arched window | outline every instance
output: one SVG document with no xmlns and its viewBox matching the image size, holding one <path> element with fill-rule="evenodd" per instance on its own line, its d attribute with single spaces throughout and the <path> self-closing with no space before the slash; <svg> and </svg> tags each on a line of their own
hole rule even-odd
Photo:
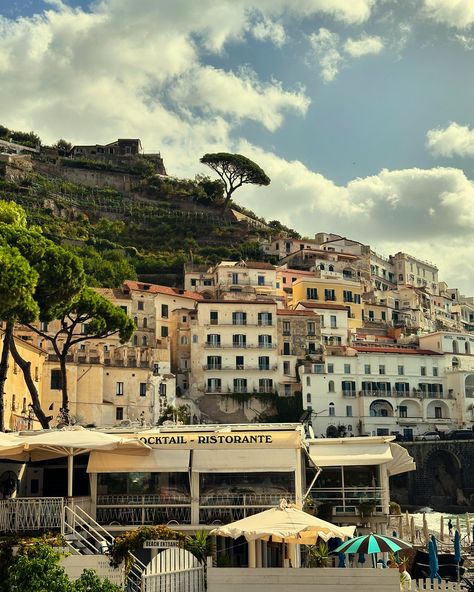
<svg viewBox="0 0 474 592">
<path fill-rule="evenodd" d="M 142 344 L 145 348 L 148 344 L 148 341 L 147 336 L 143 336 L 142 339 Z"/>
<path fill-rule="evenodd" d="M 328 271 L 334 271 L 334 267 L 333 265 L 329 265 L 328 267 Z"/>
<path fill-rule="evenodd" d="M 311 394 L 309 393 L 308 392 L 306 397 L 307 403 L 311 403 Z"/>
<path fill-rule="evenodd" d="M 329 407 L 328 412 L 329 410 L 329 416 L 335 416 L 335 406 L 333 402 L 331 402 L 330 404 L 329 402 Z"/>
<path fill-rule="evenodd" d="M 329 392 L 335 392 L 335 388 L 334 381 L 332 380 L 330 380 L 328 384 L 328 388 Z"/>
<path fill-rule="evenodd" d="M 143 319 L 143 328 L 147 328 L 147 319 L 145 316 Z"/>
<path fill-rule="evenodd" d="M 138 344 L 138 339 L 137 335 L 134 335 L 133 340 L 133 345 L 137 346 Z"/>
<path fill-rule="evenodd" d="M 470 344 L 469 342 L 465 342 L 465 354 L 469 354 L 471 353 L 470 348 Z"/>
<path fill-rule="evenodd" d="M 453 356 L 452 363 L 452 368 L 455 369 L 459 367 L 459 362 L 458 358 L 454 357 Z"/>
<path fill-rule="evenodd" d="M 306 379 L 306 385 L 309 386 L 311 385 L 311 380 L 310 376 L 307 376 Z"/>
<path fill-rule="evenodd" d="M 136 326 L 138 327 L 138 317 L 134 317 L 134 319 L 133 319 Z"/>
<path fill-rule="evenodd" d="M 458 349 L 458 342 L 455 340 L 453 340 L 453 353 L 457 354 L 458 352 L 459 354 Z"/>
<path fill-rule="evenodd" d="M 320 271 L 321 270 L 325 270 L 325 266 L 322 262 L 319 266 Z"/>
<path fill-rule="evenodd" d="M 181 336 L 180 341 L 181 345 L 187 345 L 188 341 L 188 340 L 187 336 Z"/>
</svg>

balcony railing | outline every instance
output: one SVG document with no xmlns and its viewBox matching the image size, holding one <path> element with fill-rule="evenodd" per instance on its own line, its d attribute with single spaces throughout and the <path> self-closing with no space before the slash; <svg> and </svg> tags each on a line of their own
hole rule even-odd
<svg viewBox="0 0 474 592">
<path fill-rule="evenodd" d="M 262 343 L 254 344 L 242 343 L 238 343 L 226 344 L 222 344 L 206 343 L 204 348 L 213 349 L 275 349 L 277 344 L 271 343 Z"/>
<path fill-rule="evenodd" d="M 379 514 L 383 513 L 384 505 L 388 503 L 388 491 L 380 487 L 355 487 L 333 488 L 318 488 L 314 487 L 311 492 L 313 499 L 317 503 L 330 503 L 333 507 L 333 512 L 337 513 L 360 514 L 359 508 L 363 505 L 369 505 L 373 504 L 374 508 L 373 514 Z"/>
<path fill-rule="evenodd" d="M 270 371 L 276 371 L 279 367 L 276 365 L 259 366 L 237 365 L 229 366 L 217 365 L 203 365 L 203 370 L 208 371 Z"/>
<path fill-rule="evenodd" d="M 264 494 L 250 493 L 246 494 L 232 493 L 214 493 L 201 495 L 200 501 L 199 520 L 200 524 L 226 523 L 238 520 L 276 506 L 282 497 L 290 501 L 294 500 L 294 496 L 283 489 L 281 493 L 273 494 Z"/>
<path fill-rule="evenodd" d="M 64 498 L 60 497 L 50 497 L 46 498 L 16 498 L 5 500 L 0 500 L 0 532 L 23 532 L 57 530 L 61 528 L 63 510 L 64 506 Z"/>
<path fill-rule="evenodd" d="M 238 326 L 257 327 L 266 326 L 270 327 L 275 325 L 272 321 L 260 321 L 256 322 L 242 321 L 238 321 L 236 322 L 210 322 L 205 324 L 205 326 Z"/>
<path fill-rule="evenodd" d="M 191 500 L 189 495 L 151 495 L 98 495 L 97 500 L 97 522 L 105 525 L 116 524 L 131 525 L 164 524 L 171 521 L 175 521 L 181 524 L 191 524 Z"/>
</svg>

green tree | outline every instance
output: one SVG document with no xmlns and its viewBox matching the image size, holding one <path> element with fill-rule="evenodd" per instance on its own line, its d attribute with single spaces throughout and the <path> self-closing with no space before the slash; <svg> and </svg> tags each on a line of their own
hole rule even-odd
<svg viewBox="0 0 474 592">
<path fill-rule="evenodd" d="M 106 579 L 100 579 L 96 572 L 90 569 L 85 569 L 80 576 L 72 585 L 72 592 L 121 592 L 122 588 L 112 583 Z"/>
<path fill-rule="evenodd" d="M 68 155 L 72 148 L 73 147 L 71 143 L 66 140 L 61 138 L 57 143 L 52 146 L 53 148 L 57 149 L 59 154 L 63 156 Z"/>
<path fill-rule="evenodd" d="M 12 564 L 9 569 L 9 584 L 10 592 L 73 592 L 72 586 L 64 570 L 59 564 L 61 555 L 51 547 L 43 543 L 37 543 L 26 552 L 22 553 Z"/>
<path fill-rule="evenodd" d="M 60 320 L 60 328 L 56 333 L 50 334 L 29 323 L 25 323 L 31 330 L 50 342 L 59 360 L 61 375 L 62 407 L 61 411 L 65 422 L 69 423 L 69 402 L 67 378 L 67 365 L 66 361 L 71 348 L 81 342 L 94 339 L 103 339 L 118 334 L 121 344 L 129 341 L 135 329 L 135 324 L 121 307 L 113 304 L 107 299 L 89 288 L 84 288 L 77 299 L 68 307 L 63 308 L 61 316 L 52 317 Z"/>
<path fill-rule="evenodd" d="M 224 186 L 224 192 L 225 196 L 224 205 L 224 212 L 227 208 L 234 191 L 244 184 L 253 184 L 265 186 L 270 185 L 270 179 L 259 165 L 241 154 L 221 153 L 207 153 L 199 161 L 206 165 L 216 172 L 221 179 Z"/>
</svg>

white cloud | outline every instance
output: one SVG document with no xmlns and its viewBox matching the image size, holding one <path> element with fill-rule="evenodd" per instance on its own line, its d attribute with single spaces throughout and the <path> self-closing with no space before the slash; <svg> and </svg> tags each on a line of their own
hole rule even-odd
<svg viewBox="0 0 474 592">
<path fill-rule="evenodd" d="M 339 50 L 339 35 L 324 28 L 320 28 L 318 33 L 312 33 L 308 38 L 311 48 L 310 62 L 317 62 L 321 71 L 321 76 L 325 82 L 330 82 L 334 80 L 338 73 L 344 59 Z"/>
<path fill-rule="evenodd" d="M 438 22 L 460 29 L 464 29 L 471 26 L 474 22 L 474 2 L 471 0 L 424 0 L 424 12 L 431 18 Z"/>
<path fill-rule="evenodd" d="M 384 45 L 382 39 L 378 36 L 373 36 L 363 35 L 363 36 L 355 40 L 349 38 L 344 45 L 344 49 L 351 57 L 356 58 L 371 54 L 379 54 L 383 49 Z"/>
<path fill-rule="evenodd" d="M 282 24 L 271 20 L 271 19 L 264 18 L 256 23 L 252 29 L 252 33 L 257 40 L 264 41 L 268 40 L 278 47 L 280 47 L 284 45 L 286 41 L 286 35 L 285 30 Z"/>
<path fill-rule="evenodd" d="M 462 45 L 465 50 L 470 51 L 474 50 L 474 36 L 467 35 L 461 34 L 455 34 L 455 39 Z"/>
<path fill-rule="evenodd" d="M 453 122 L 447 127 L 427 131 L 427 140 L 426 144 L 431 153 L 437 156 L 450 157 L 456 156 L 467 157 L 474 157 L 474 129 L 467 126 L 463 126 Z"/>
</svg>

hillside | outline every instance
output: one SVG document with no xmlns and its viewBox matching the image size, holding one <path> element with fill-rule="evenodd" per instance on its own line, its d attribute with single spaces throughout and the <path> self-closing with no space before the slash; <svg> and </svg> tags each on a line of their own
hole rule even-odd
<svg viewBox="0 0 474 592">
<path fill-rule="evenodd" d="M 236 206 L 231 206 L 248 215 L 240 220 L 230 211 L 224 214 L 222 210 L 222 190 L 220 183 L 207 177 L 197 176 L 194 180 L 178 179 L 154 173 L 146 155 L 129 165 L 98 162 L 90 159 L 64 158 L 54 147 L 23 155 L 0 154 L 0 198 L 17 202 L 24 207 L 28 214 L 29 223 L 39 225 L 48 237 L 78 252 L 84 259 L 90 284 L 111 287 L 117 285 L 126 277 L 144 276 L 153 282 L 157 273 L 169 283 L 179 284 L 184 263 L 192 259 L 194 263 L 211 264 L 223 259 L 236 260 L 249 258 L 260 261 L 263 257 L 258 242 L 260 238 L 284 230 L 291 234 L 297 234 L 273 221 L 270 226 L 250 212 Z M 14 132 L 21 138 L 20 132 Z"/>
</svg>

